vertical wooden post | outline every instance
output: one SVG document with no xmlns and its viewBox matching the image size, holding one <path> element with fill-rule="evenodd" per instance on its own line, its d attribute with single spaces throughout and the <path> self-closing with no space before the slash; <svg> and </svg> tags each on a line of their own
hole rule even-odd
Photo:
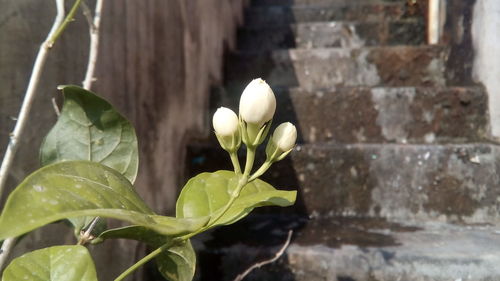
<svg viewBox="0 0 500 281">
<path fill-rule="evenodd" d="M 427 29 L 427 43 L 432 45 L 433 44 L 439 44 L 442 33 L 442 27 L 444 22 L 445 12 L 445 0 L 428 0 L 428 6 Z"/>
</svg>

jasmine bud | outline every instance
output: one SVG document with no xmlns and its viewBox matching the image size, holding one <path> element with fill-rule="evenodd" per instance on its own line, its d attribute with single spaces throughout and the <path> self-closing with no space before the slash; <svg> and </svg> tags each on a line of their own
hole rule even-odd
<svg viewBox="0 0 500 281">
<path fill-rule="evenodd" d="M 237 151 L 240 146 L 241 142 L 241 136 L 239 132 L 239 120 L 236 114 L 230 109 L 223 107 L 221 107 L 214 113 L 212 121 L 215 133 L 216 136 L 222 148 L 227 151 L 231 153 Z"/>
<path fill-rule="evenodd" d="M 239 112 L 242 119 L 248 123 L 257 124 L 259 127 L 273 118 L 276 108 L 276 101 L 274 93 L 268 84 L 262 79 L 258 78 L 251 81 L 244 90 L 241 96 L 239 106 Z"/>
<path fill-rule="evenodd" d="M 238 117 L 235 112 L 228 108 L 220 107 L 216 111 L 213 116 L 212 123 L 215 131 L 218 135 L 223 136 L 231 136 L 235 134 L 238 130 L 239 122 Z"/>
<path fill-rule="evenodd" d="M 279 125 L 275 130 L 266 148 L 267 160 L 273 162 L 282 160 L 285 156 L 289 154 L 295 145 L 297 137 L 297 131 L 295 126 L 291 122 L 287 122 Z"/>
</svg>

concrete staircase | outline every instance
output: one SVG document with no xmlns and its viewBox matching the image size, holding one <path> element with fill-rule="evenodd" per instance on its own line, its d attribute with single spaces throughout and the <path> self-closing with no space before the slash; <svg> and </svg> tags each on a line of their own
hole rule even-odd
<svg viewBox="0 0 500 281">
<path fill-rule="evenodd" d="M 255 0 L 247 12 L 245 25 L 240 29 L 238 50 L 228 56 L 226 68 L 226 84 L 213 95 L 213 106 L 227 106 L 237 109 L 239 95 L 251 78 L 262 77 L 275 91 L 279 107 L 274 124 L 291 120 L 299 129 L 299 144 L 288 159 L 273 166 L 265 179 L 281 189 L 299 189 L 299 199 L 295 207 L 286 209 L 265 209 L 233 226 L 213 231 L 195 243 L 200 250 L 200 280 L 231 280 L 253 263 L 273 254 L 281 245 L 289 228 L 296 231 L 286 254 L 279 262 L 255 271 L 244 280 L 351 281 L 474 281 L 500 280 L 500 234 L 499 218 L 500 147 L 487 141 L 487 94 L 477 85 L 450 85 L 447 75 L 450 47 L 424 45 L 424 25 L 422 17 L 407 15 L 404 1 L 334 0 Z M 227 159 L 221 159 L 221 151 L 213 142 L 194 146 L 189 153 L 190 173 L 230 167 Z"/>
</svg>

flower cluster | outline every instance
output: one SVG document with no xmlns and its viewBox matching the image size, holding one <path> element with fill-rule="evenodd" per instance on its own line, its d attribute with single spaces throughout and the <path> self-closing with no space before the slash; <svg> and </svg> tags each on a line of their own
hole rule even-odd
<svg viewBox="0 0 500 281">
<path fill-rule="evenodd" d="M 263 80 L 259 78 L 250 82 L 246 87 L 241 96 L 239 106 L 239 117 L 230 109 L 221 106 L 215 113 L 212 120 L 216 136 L 222 148 L 232 154 L 238 150 L 242 142 L 246 145 L 248 151 L 255 151 L 256 147 L 264 142 L 271 126 L 272 120 L 276 110 L 276 98 L 270 86 Z M 295 145 L 297 137 L 297 132 L 296 127 L 292 124 L 288 122 L 278 125 L 268 142 L 266 149 L 266 163 L 272 163 L 281 160 L 292 150 Z M 238 170 L 235 164 L 235 170 Z"/>
</svg>

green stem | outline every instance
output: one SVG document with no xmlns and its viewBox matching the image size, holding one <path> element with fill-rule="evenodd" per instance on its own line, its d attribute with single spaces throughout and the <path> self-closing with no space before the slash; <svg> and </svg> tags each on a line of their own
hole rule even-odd
<svg viewBox="0 0 500 281">
<path fill-rule="evenodd" d="M 237 174 L 241 174 L 241 169 L 237 154 L 236 152 L 229 152 L 230 156 L 234 169 L 235 173 Z"/>
<path fill-rule="evenodd" d="M 55 32 L 49 39 L 47 43 L 48 48 L 54 47 L 53 46 L 64 30 L 71 21 L 73 21 L 75 13 L 82 1 L 83 0 L 76 0 L 73 5 L 70 11 L 62 23 Z"/>
<path fill-rule="evenodd" d="M 249 178 L 248 182 L 250 182 L 261 176 L 263 174 L 270 168 L 273 163 L 274 162 L 269 161 L 265 161 L 260 168 Z"/>
<path fill-rule="evenodd" d="M 238 197 L 242 189 L 249 181 L 249 175 L 251 171 L 254 161 L 255 157 L 255 147 L 247 147 L 247 156 L 244 174 L 241 177 L 236 188 L 232 193 L 230 199 L 219 214 L 207 225 L 192 233 L 188 234 L 184 236 L 173 239 L 171 243 L 167 243 L 163 245 L 159 248 L 150 253 L 130 267 L 113 281 L 120 281 L 122 280 L 131 273 L 144 264 L 155 257 L 159 254 L 166 249 L 170 247 L 175 243 L 184 241 L 210 228 L 227 212 L 234 202 Z M 237 155 L 233 152 L 231 155 L 231 159 Z M 238 166 L 239 168 L 239 161 Z M 236 164 L 235 169 L 236 171 Z"/>
<path fill-rule="evenodd" d="M 163 245 L 150 253 L 130 267 L 116 278 L 114 281 L 118 281 L 122 280 L 127 277 L 127 276 L 152 259 L 158 255 L 163 251 L 171 247 L 173 243 L 171 242 L 170 242 Z"/>
<path fill-rule="evenodd" d="M 243 176 L 248 178 L 252 169 L 255 157 L 255 150 L 256 148 L 251 146 L 247 146 L 247 155 L 246 159 L 245 170 Z"/>
<path fill-rule="evenodd" d="M 155 257 L 163 251 L 171 247 L 173 244 L 185 241 L 198 234 L 208 229 L 212 226 L 226 213 L 237 198 L 241 190 L 248 182 L 248 176 L 243 176 L 238 183 L 238 185 L 231 195 L 230 199 L 221 212 L 213 219 L 209 225 L 205 226 L 194 232 L 180 237 L 175 238 L 169 243 L 164 244 L 159 248 L 150 253 L 130 267 L 113 281 L 119 281 L 123 279 L 141 266 Z"/>
</svg>

